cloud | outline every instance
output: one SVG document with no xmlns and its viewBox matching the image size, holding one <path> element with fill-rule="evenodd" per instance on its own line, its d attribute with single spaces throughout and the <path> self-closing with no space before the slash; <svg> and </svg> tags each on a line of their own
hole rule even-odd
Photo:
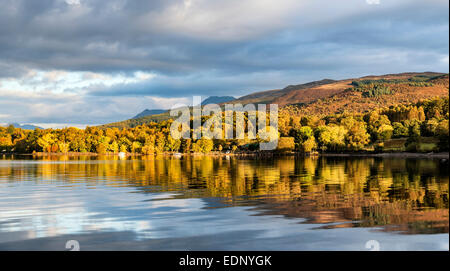
<svg viewBox="0 0 450 271">
<path fill-rule="evenodd" d="M 366 75 L 413 71 L 429 71 L 448 72 L 449 39 L 449 2 L 445 0 L 418 1 L 414 0 L 381 1 L 375 5 L 369 5 L 366 0 L 335 1 L 331 0 L 304 1 L 292 0 L 236 0 L 218 1 L 196 0 L 112 0 L 107 2 L 96 0 L 1 0 L 0 14 L 0 114 L 13 116 L 16 121 L 28 120 L 51 121 L 55 118 L 88 122 L 97 117 L 103 121 L 120 119 L 135 115 L 133 101 L 145 108 L 160 108 L 155 99 L 165 99 L 168 106 L 173 99 L 185 99 L 194 95 L 231 95 L 240 96 L 250 92 L 283 87 L 326 77 L 336 79 Z M 26 100 L 16 101 L 19 96 L 34 100 L 32 105 L 41 104 L 40 108 L 30 113 Z M 106 114 L 90 107 L 117 108 Z M 49 103 L 60 98 L 59 107 Z M 119 103 L 120 99 L 131 104 Z M 141 101 L 149 102 L 146 107 Z"/>
<path fill-rule="evenodd" d="M 10 117 L 14 115 L 14 122 L 27 123 L 51 123 L 98 124 L 107 123 L 131 118 L 139 112 L 147 108 L 159 108 L 168 109 L 172 105 L 178 103 L 189 103 L 189 99 L 171 98 L 143 97 L 96 97 L 94 100 L 93 97 L 82 95 L 76 95 L 72 93 L 60 93 L 58 94 L 46 92 L 30 93 L 26 91 L 18 91 L 10 92 L 0 91 L 0 123 L 12 122 Z"/>
<path fill-rule="evenodd" d="M 0 59 L 30 68 L 40 69 L 85 70 L 100 72 L 146 70 L 165 74 L 199 72 L 212 69 L 249 69 L 268 70 L 275 64 L 280 68 L 284 59 L 275 57 L 300 46 L 303 52 L 299 58 L 325 43 L 343 45 L 337 48 L 347 49 L 349 43 L 374 48 L 387 49 L 394 47 L 428 49 L 432 47 L 448 54 L 448 40 L 437 38 L 448 36 L 448 1 L 435 1 L 423 3 L 419 1 L 388 1 L 379 5 L 368 5 L 362 0 L 355 0 L 345 6 L 335 1 L 301 1 L 287 0 L 274 2 L 256 0 L 240 1 L 110 1 L 105 5 L 103 1 L 79 1 L 80 5 L 67 5 L 64 1 L 48 0 L 33 4 L 28 1 L 14 1 L 9 3 L 7 8 L 0 12 Z M 269 57 L 276 58 L 277 62 L 267 62 L 257 67 L 250 64 L 267 55 L 261 55 L 261 47 L 271 52 Z M 244 57 L 236 60 L 236 54 Z"/>
</svg>

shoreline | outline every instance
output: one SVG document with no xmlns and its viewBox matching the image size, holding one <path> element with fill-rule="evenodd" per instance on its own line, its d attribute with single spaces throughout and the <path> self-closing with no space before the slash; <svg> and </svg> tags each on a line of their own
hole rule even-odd
<svg viewBox="0 0 450 271">
<path fill-rule="evenodd" d="M 449 159 L 449 152 L 411 153 L 413 152 L 396 152 L 374 153 L 319 153 L 311 155 L 307 155 L 303 153 L 295 152 L 282 153 L 272 152 L 247 152 L 225 153 L 221 152 L 201 153 L 166 153 L 157 154 L 164 156 L 215 156 L 219 157 L 224 156 L 247 157 L 256 157 L 293 156 L 316 157 L 370 157 L 393 158 L 418 158 L 441 159 Z M 91 153 L 79 153 L 75 152 L 65 153 L 46 153 L 40 152 L 38 153 L 3 153 L 3 155 L 33 156 L 41 157 L 46 156 L 68 156 L 72 157 L 81 156 L 120 156 L 116 153 L 103 154 Z M 148 155 L 140 154 L 127 153 L 125 157 L 133 157 L 146 156 Z"/>
<path fill-rule="evenodd" d="M 324 153 L 320 154 L 320 156 L 329 157 L 372 157 L 393 158 L 422 158 L 449 159 L 449 152 L 429 153 L 422 153 L 400 152 L 387 152 L 385 153 Z"/>
</svg>

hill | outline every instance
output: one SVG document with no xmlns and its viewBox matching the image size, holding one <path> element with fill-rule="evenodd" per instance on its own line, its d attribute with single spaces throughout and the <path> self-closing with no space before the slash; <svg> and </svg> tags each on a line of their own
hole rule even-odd
<svg viewBox="0 0 450 271">
<path fill-rule="evenodd" d="M 234 100 L 237 98 L 230 96 L 211 96 L 206 99 L 202 101 L 202 105 L 215 104 L 219 104 L 229 102 Z"/>
<path fill-rule="evenodd" d="M 133 117 L 132 119 L 136 119 L 147 116 L 155 115 L 163 113 L 167 111 L 168 110 L 160 109 L 156 109 L 148 110 L 150 109 L 145 109 L 145 110 Z"/>
<path fill-rule="evenodd" d="M 14 128 L 18 128 L 26 130 L 31 130 L 40 129 L 42 130 L 43 128 L 33 125 L 28 124 L 24 124 L 22 125 L 18 123 L 9 123 L 11 124 L 4 125 L 2 126 L 7 127 L 13 124 Z"/>
<path fill-rule="evenodd" d="M 290 100 L 291 101 L 285 104 L 301 102 L 298 99 L 303 100 L 302 98 L 310 99 L 309 96 L 313 97 L 318 95 L 307 90 L 320 86 L 330 84 L 336 82 L 335 80 L 327 79 L 322 79 L 324 80 L 310 82 L 305 84 L 291 85 L 279 90 L 272 90 L 253 93 L 236 99 L 233 103 L 249 104 L 250 103 L 261 104 L 265 103 L 266 104 L 275 103 L 279 99 L 289 100 L 289 98 L 290 94 L 294 94 L 300 92 L 302 97 L 298 97 L 297 96 L 297 100 Z M 323 95 L 319 97 L 324 97 Z"/>
<path fill-rule="evenodd" d="M 324 115 L 336 114 L 345 112 L 360 113 L 369 111 L 378 108 L 398 104 L 414 103 L 424 99 L 447 96 L 449 95 L 449 74 L 424 72 L 422 73 L 407 73 L 365 76 L 360 78 L 356 78 L 340 80 L 325 79 L 297 85 L 290 85 L 284 88 L 253 93 L 228 102 L 246 104 L 253 103 L 258 104 L 263 103 L 267 104 L 272 103 L 277 104 L 281 107 L 288 106 L 296 106 L 301 114 Z M 109 124 L 100 127 L 133 127 L 150 122 L 156 122 L 169 119 L 169 113 L 165 113 Z"/>
<path fill-rule="evenodd" d="M 126 128 L 130 128 L 149 123 L 154 122 L 159 122 L 164 121 L 170 119 L 170 116 L 168 111 L 164 111 L 166 112 L 160 114 L 150 115 L 138 118 L 135 118 L 117 122 L 102 125 L 98 126 L 100 129 L 113 128 L 120 128 L 118 129 Z"/>
<path fill-rule="evenodd" d="M 367 112 L 380 107 L 387 107 L 392 105 L 414 103 L 418 101 L 435 97 L 444 97 L 449 95 L 449 78 L 448 74 L 425 73 L 404 73 L 404 74 L 377 76 L 369 76 L 352 80 L 344 80 L 334 83 L 321 86 L 314 89 L 307 89 L 310 91 L 323 92 L 325 95 L 309 102 L 298 102 L 302 99 L 306 101 L 306 97 L 299 95 L 300 97 L 293 96 L 290 100 L 283 97 L 274 101 L 281 106 L 291 104 L 293 100 L 300 103 L 294 104 L 299 107 L 300 113 L 316 115 L 324 115 L 337 114 L 345 112 L 354 113 L 360 113 Z"/>
</svg>

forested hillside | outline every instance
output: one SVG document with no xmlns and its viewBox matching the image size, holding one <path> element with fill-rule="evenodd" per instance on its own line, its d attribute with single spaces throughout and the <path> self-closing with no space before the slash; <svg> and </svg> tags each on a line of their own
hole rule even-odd
<svg viewBox="0 0 450 271">
<path fill-rule="evenodd" d="M 278 104 L 281 108 L 287 106 L 296 106 L 301 113 L 322 116 L 343 113 L 363 113 L 379 108 L 400 104 L 416 103 L 422 100 L 437 97 L 449 97 L 449 78 L 448 74 L 427 72 L 423 73 L 412 73 L 392 74 L 377 76 L 367 76 L 362 78 L 341 80 L 337 81 L 328 79 L 297 85 L 291 85 L 279 90 L 273 90 L 253 93 L 226 103 L 255 104 Z M 121 128 L 134 127 L 151 122 L 157 122 L 170 119 L 169 112 L 104 125 L 100 128 L 109 128 L 114 127 Z"/>
</svg>

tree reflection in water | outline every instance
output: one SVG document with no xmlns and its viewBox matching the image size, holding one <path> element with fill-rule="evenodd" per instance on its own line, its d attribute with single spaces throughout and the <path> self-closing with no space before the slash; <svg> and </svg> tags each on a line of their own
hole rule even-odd
<svg viewBox="0 0 450 271">
<path fill-rule="evenodd" d="M 286 157 L 275 159 L 245 159 L 204 156 L 184 156 L 180 159 L 166 156 L 150 156 L 121 160 L 116 157 L 88 157 L 48 156 L 35 159 L 48 161 L 48 163 L 36 163 L 32 170 L 28 166 L 0 167 L 0 176 L 14 182 L 41 179 L 57 182 L 62 180 L 68 185 L 77 183 L 81 178 L 95 187 L 96 182 L 109 186 L 133 186 L 143 193 L 154 192 L 177 192 L 176 198 L 214 198 L 218 200 L 210 200 L 209 208 L 233 206 L 253 206 L 262 215 L 283 215 L 287 217 L 305 218 L 305 223 L 314 223 L 327 224 L 317 228 L 358 227 L 378 227 L 382 230 L 413 234 L 422 233 L 449 233 L 448 203 L 449 185 L 448 164 L 439 160 L 427 159 L 353 158 L 302 158 Z M 27 160 L 28 164 L 36 160 Z"/>
</svg>

